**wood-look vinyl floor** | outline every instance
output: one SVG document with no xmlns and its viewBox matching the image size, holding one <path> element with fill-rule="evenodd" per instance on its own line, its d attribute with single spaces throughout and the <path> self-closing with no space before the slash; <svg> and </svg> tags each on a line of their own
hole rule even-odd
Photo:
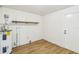
<svg viewBox="0 0 79 59">
<path fill-rule="evenodd" d="M 23 45 L 18 47 L 13 48 L 12 54 L 76 54 L 76 53 L 72 51 L 61 47 L 57 45 L 51 43 L 45 40 L 40 40 L 33 42 L 30 44 Z"/>
</svg>

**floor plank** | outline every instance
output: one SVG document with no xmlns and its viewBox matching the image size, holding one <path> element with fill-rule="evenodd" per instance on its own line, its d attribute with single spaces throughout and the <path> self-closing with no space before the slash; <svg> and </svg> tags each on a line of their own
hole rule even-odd
<svg viewBox="0 0 79 59">
<path fill-rule="evenodd" d="M 61 47 L 55 44 L 53 44 L 45 40 L 40 40 L 36 41 L 31 43 L 32 44 L 27 44 L 13 48 L 12 51 L 13 54 L 76 54 L 76 53 L 67 49 Z"/>
</svg>

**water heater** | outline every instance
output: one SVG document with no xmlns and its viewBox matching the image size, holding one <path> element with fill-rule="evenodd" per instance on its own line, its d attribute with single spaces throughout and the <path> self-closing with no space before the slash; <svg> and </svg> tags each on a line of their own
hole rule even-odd
<svg viewBox="0 0 79 59">
<path fill-rule="evenodd" d="M 1 25 L 0 30 L 0 54 L 7 54 L 11 53 L 12 47 L 12 43 L 11 40 L 12 42 L 11 37 L 11 30 L 9 28 L 9 24 L 7 23 L 8 21 L 9 16 L 5 14 L 4 13 L 4 17 L 5 23 Z"/>
</svg>

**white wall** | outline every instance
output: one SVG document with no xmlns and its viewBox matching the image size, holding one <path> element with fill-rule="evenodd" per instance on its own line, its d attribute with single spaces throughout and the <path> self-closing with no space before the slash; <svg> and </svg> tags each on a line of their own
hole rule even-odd
<svg viewBox="0 0 79 59">
<path fill-rule="evenodd" d="M 64 26 L 63 21 L 63 14 L 62 16 L 61 12 L 54 12 L 56 13 L 52 13 L 48 15 L 44 16 L 44 38 L 49 41 L 59 45 L 64 46 L 62 45 L 64 42 L 63 38 L 64 40 L 63 30 L 63 24 Z"/>
<path fill-rule="evenodd" d="M 58 45 L 59 45 L 66 48 L 76 52 L 79 52 L 79 49 L 78 49 L 79 47 L 77 46 L 77 47 L 74 47 L 74 45 L 76 45 L 76 42 L 78 42 L 79 40 L 78 40 L 79 38 L 78 39 L 76 39 L 76 41 L 75 41 L 75 39 L 74 40 L 71 40 L 72 41 L 68 40 L 67 41 L 65 40 L 65 35 L 64 35 L 64 25 L 65 25 L 65 22 L 64 21 L 66 20 L 66 16 L 67 14 L 71 14 L 75 12 L 79 12 L 79 6 L 74 6 L 75 7 L 67 8 L 68 9 L 61 10 L 53 13 L 50 13 L 50 14 L 46 15 L 43 18 L 44 19 L 44 37 L 47 40 Z M 73 44 L 71 44 L 70 46 L 68 46 L 68 43 L 74 42 Z M 79 44 L 77 43 L 78 46 Z M 76 18 L 75 19 L 76 19 Z M 69 42 L 68 41 L 69 41 Z M 75 42 L 74 41 L 75 41 Z M 72 47 L 72 48 L 71 48 Z"/>
<path fill-rule="evenodd" d="M 38 15 L 26 12 L 20 11 L 13 9 L 3 7 L 1 8 L 2 14 L 1 14 L 3 18 L 4 13 L 5 14 L 9 15 L 9 17 L 8 23 L 11 23 L 12 20 L 17 20 L 21 21 L 19 20 L 26 21 L 32 21 L 39 22 L 39 24 L 33 25 L 26 25 L 28 24 L 24 25 L 10 25 L 11 30 L 12 28 L 12 34 L 13 32 L 12 37 L 13 41 L 17 42 L 16 41 L 16 27 L 18 30 L 17 29 L 18 36 L 18 40 L 17 38 L 18 42 L 18 43 L 16 44 L 21 45 L 28 43 L 30 41 L 28 40 L 35 41 L 41 39 L 42 39 L 42 28 L 41 30 L 42 26 L 42 20 L 41 22 L 42 17 Z M 4 20 L 3 22 L 1 21 L 5 19 L 1 18 L 0 21 L 0 22 L 4 23 Z"/>
</svg>

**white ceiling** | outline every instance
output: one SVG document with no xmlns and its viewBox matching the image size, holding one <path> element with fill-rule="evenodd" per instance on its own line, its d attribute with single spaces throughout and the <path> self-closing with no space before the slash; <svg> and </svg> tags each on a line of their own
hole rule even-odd
<svg viewBox="0 0 79 59">
<path fill-rule="evenodd" d="M 71 5 L 3 5 L 3 7 L 6 7 L 19 10 L 28 12 L 37 14 L 41 15 L 45 15 L 50 13 L 53 12 L 63 9 L 73 6 Z"/>
</svg>

